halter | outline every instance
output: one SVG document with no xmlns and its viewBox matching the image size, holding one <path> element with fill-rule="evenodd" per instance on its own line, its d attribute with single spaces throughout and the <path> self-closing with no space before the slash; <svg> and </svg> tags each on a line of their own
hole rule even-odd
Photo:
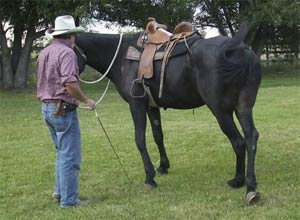
<svg viewBox="0 0 300 220">
<path fill-rule="evenodd" d="M 82 57 L 86 63 L 87 57 L 86 56 L 80 47 L 75 44 L 74 45 L 74 49 L 76 49 Z"/>
</svg>

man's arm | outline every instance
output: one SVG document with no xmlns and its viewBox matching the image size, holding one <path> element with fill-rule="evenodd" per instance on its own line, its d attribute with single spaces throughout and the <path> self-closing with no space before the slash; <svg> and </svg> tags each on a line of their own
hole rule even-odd
<svg viewBox="0 0 300 220">
<path fill-rule="evenodd" d="M 82 91 L 78 83 L 79 82 L 68 82 L 70 83 L 66 83 L 65 86 L 68 92 L 77 99 L 82 102 L 86 104 L 90 109 L 91 110 L 95 109 L 95 101 L 86 97 Z"/>
</svg>

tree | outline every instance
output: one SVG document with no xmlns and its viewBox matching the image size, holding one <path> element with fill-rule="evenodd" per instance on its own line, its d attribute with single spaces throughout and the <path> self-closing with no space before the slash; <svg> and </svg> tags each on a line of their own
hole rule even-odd
<svg viewBox="0 0 300 220">
<path fill-rule="evenodd" d="M 158 17 L 160 22 L 169 24 L 172 29 L 181 19 L 185 18 L 192 19 L 193 5 L 191 0 L 169 0 L 171 1 L 148 0 L 144 1 L 140 0 L 107 1 L 109 0 L 66 0 L 62 1 L 52 0 L 16 0 L 12 1 L 6 0 L 0 0 L 0 50 L 2 67 L 0 71 L 0 85 L 4 88 L 25 88 L 27 79 L 29 59 L 30 54 L 34 40 L 44 35 L 45 31 L 53 22 L 56 16 L 64 14 L 72 14 L 76 19 L 76 23 L 79 23 L 80 18 L 96 18 L 111 21 L 116 21 L 123 25 L 127 24 L 134 25 L 138 27 L 144 27 L 149 16 Z"/>
<path fill-rule="evenodd" d="M 29 60 L 31 50 L 34 40 L 44 35 L 45 31 L 53 21 L 56 16 L 63 14 L 71 14 L 74 16 L 82 16 L 87 11 L 84 7 L 88 7 L 88 3 L 83 0 L 77 0 L 76 2 L 81 5 L 81 7 L 77 7 L 73 0 L 58 1 L 52 0 L 46 0 L 42 1 L 36 0 L 17 0 L 11 1 L 1 0 L 0 5 L 0 50 L 2 67 L 0 73 L 2 73 L 0 86 L 4 88 L 25 88 L 27 79 Z"/>
<path fill-rule="evenodd" d="M 299 0 L 262 0 L 198 0 L 197 5 L 199 9 L 197 14 L 195 16 L 195 23 L 203 27 L 208 26 L 218 28 L 220 34 L 226 36 L 231 35 L 233 37 L 242 21 L 247 21 L 253 24 L 253 31 L 249 43 L 254 51 L 259 55 L 261 54 L 264 47 L 269 39 L 276 39 L 277 42 L 282 42 L 279 44 L 287 43 L 295 48 L 295 45 L 299 45 L 300 43 L 299 37 L 292 39 L 286 35 L 279 33 L 282 28 L 290 33 L 292 32 L 295 37 L 299 36 L 300 30 L 300 4 Z"/>
<path fill-rule="evenodd" d="M 158 22 L 166 24 L 170 31 L 181 21 L 191 21 L 195 24 L 204 27 L 216 27 L 222 35 L 233 36 L 241 23 L 246 20 L 254 24 L 254 30 L 250 38 L 249 43 L 259 56 L 265 45 L 277 43 L 279 45 L 288 46 L 289 50 L 299 51 L 300 37 L 300 4 L 299 0 L 207 0 L 66 0 L 62 1 L 52 0 L 0 0 L 0 88 L 22 88 L 26 87 L 29 60 L 29 56 L 32 48 L 33 42 L 45 33 L 45 30 L 52 26 L 56 16 L 66 14 L 70 14 L 74 16 L 78 25 L 80 21 L 87 21 L 91 18 L 117 22 L 122 25 L 132 25 L 137 27 L 144 28 L 147 22 L 148 17 L 155 17 Z"/>
<path fill-rule="evenodd" d="M 186 20 L 192 21 L 194 13 L 196 9 L 194 0 L 124 0 L 120 1 L 102 0 L 94 0 L 91 5 L 90 16 L 94 18 L 109 21 L 117 22 L 122 25 L 131 25 L 135 26 L 139 28 L 145 28 L 149 16 L 156 18 L 158 22 L 162 23 L 167 25 L 171 31 L 179 22 Z"/>
<path fill-rule="evenodd" d="M 253 29 L 249 37 L 248 42 L 256 53 L 260 56 L 266 44 L 272 43 L 267 39 L 273 39 L 282 44 L 287 44 L 291 47 L 298 49 L 295 45 L 299 45 L 299 39 L 289 37 L 281 30 L 285 29 L 285 33 L 293 33 L 292 36 L 299 37 L 300 11 L 300 4 L 299 0 L 289 0 L 287 5 L 287 0 L 193 0 L 124 0 L 120 1 L 102 0 L 94 0 L 92 5 L 93 7 L 89 16 L 99 19 L 114 21 L 124 25 L 133 25 L 144 29 L 148 17 L 156 17 L 159 22 L 166 24 L 171 31 L 181 20 L 192 21 L 195 25 L 203 27 L 214 27 L 218 29 L 221 35 L 228 36 L 234 36 L 241 23 L 247 21 L 253 25 Z"/>
<path fill-rule="evenodd" d="M 261 45 L 259 52 L 261 52 L 262 48 L 267 45 L 280 45 L 280 47 L 287 47 L 290 51 L 294 51 L 296 55 L 299 50 L 300 40 L 300 2 L 297 0 L 291 0 L 287 1 L 281 0 L 279 1 L 265 0 L 263 4 L 257 3 L 253 5 L 251 13 L 253 14 L 258 22 L 258 34 L 260 37 Z M 252 42 L 257 42 L 256 39 Z M 250 15 L 249 11 L 248 18 Z"/>
<path fill-rule="evenodd" d="M 2 57 L 0 53 L 0 88 L 2 88 L 2 77 L 3 79 L 2 72 Z"/>
</svg>

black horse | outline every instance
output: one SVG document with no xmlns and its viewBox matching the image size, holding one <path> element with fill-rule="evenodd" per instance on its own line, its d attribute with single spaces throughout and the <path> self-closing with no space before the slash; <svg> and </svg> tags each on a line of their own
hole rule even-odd
<svg viewBox="0 0 300 220">
<path fill-rule="evenodd" d="M 153 66 L 154 74 L 151 79 L 144 79 L 143 83 L 133 83 L 137 77 L 139 61 L 126 59 L 127 51 L 130 45 L 138 49 L 137 42 L 140 34 L 124 34 L 115 62 L 107 76 L 115 85 L 120 95 L 129 105 L 134 123 L 136 144 L 142 158 L 146 175 L 145 186 L 152 188 L 158 187 L 154 179 L 156 173 L 147 150 L 145 138 L 146 120 L 146 115 L 148 115 L 151 125 L 154 138 L 160 152 L 160 164 L 157 170 L 159 173 L 166 174 L 170 166 L 164 145 L 161 123 L 160 108 L 189 109 L 207 105 L 217 120 L 222 130 L 231 143 L 236 156 L 236 172 L 234 178 L 228 181 L 228 185 L 233 188 L 239 188 L 246 184 L 247 188 L 246 201 L 249 204 L 256 202 L 260 197 L 256 189 L 257 185 L 254 166 L 257 147 L 258 133 L 254 124 L 252 110 L 254 106 L 261 79 L 261 73 L 259 59 L 243 42 L 249 30 L 245 28 L 240 30 L 234 38 L 218 37 L 207 39 L 197 38 L 186 52 L 170 58 L 166 67 L 162 97 L 159 98 L 160 77 L 162 61 L 155 61 Z M 83 52 L 77 54 L 80 71 L 84 69 L 85 63 L 103 74 L 108 69 L 117 49 L 120 35 L 114 34 L 81 33 L 76 36 L 76 44 Z M 143 84 L 147 85 L 151 92 L 153 99 L 158 107 L 149 106 L 150 93 L 143 96 L 144 90 Z M 233 112 L 235 113 L 243 130 L 244 136 L 241 135 L 233 119 Z M 245 165 L 246 151 L 247 153 L 247 169 L 245 174 Z"/>
</svg>

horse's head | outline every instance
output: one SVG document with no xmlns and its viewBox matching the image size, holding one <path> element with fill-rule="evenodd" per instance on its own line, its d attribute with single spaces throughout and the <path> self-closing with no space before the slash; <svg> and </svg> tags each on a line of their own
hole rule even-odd
<svg viewBox="0 0 300 220">
<path fill-rule="evenodd" d="M 79 70 L 79 74 L 81 74 L 85 68 L 86 62 L 86 56 L 82 50 L 82 49 L 77 46 L 78 45 L 74 44 L 74 52 L 76 53 L 77 57 L 78 64 Z"/>
</svg>

